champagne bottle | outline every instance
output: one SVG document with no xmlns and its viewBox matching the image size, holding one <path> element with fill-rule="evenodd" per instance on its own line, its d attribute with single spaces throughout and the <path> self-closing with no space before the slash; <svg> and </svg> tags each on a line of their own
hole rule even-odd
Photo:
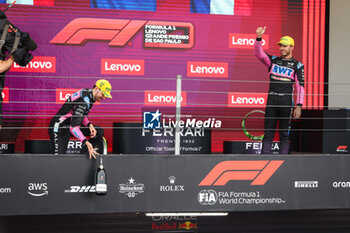
<svg viewBox="0 0 350 233">
<path fill-rule="evenodd" d="M 107 193 L 107 181 L 106 172 L 103 166 L 102 155 L 100 155 L 99 161 L 100 159 L 98 170 L 97 168 L 96 175 L 96 179 L 95 183 L 96 187 L 96 194 L 99 195 L 106 195 Z"/>
</svg>

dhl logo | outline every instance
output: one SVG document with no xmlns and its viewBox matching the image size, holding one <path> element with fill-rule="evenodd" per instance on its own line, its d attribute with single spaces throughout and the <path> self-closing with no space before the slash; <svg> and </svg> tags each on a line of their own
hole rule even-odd
<svg viewBox="0 0 350 233">
<path fill-rule="evenodd" d="M 251 185 L 264 185 L 276 171 L 284 162 L 283 160 L 270 161 L 266 160 L 260 161 L 223 161 L 216 165 L 200 183 L 199 186 L 222 186 L 226 185 L 229 181 L 236 180 L 252 180 Z"/>
</svg>

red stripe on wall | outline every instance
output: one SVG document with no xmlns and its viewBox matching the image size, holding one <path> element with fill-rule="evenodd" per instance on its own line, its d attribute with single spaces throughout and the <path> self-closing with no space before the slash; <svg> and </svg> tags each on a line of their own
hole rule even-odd
<svg viewBox="0 0 350 233">
<path fill-rule="evenodd" d="M 303 5 L 303 49 L 302 62 L 305 66 L 304 73 L 305 71 L 305 81 L 304 85 L 305 87 L 305 94 L 308 94 L 308 85 L 309 87 L 308 81 L 309 77 L 308 76 L 308 68 L 307 70 L 308 64 L 307 50 L 308 48 L 308 24 L 308 0 L 304 0 Z M 306 95 L 306 97 L 304 99 L 305 103 L 304 104 L 305 108 L 308 108 L 309 100 Z"/>
<path fill-rule="evenodd" d="M 320 100 L 319 102 L 320 104 L 320 108 L 323 108 L 324 106 L 324 84 L 325 78 L 324 80 L 325 68 L 325 43 L 325 29 L 326 25 L 325 22 L 326 5 L 326 1 L 325 0 L 321 0 L 321 14 L 320 33 L 320 81 L 321 83 L 320 88 L 320 92 L 318 93 L 322 94 L 319 96 Z"/>
<path fill-rule="evenodd" d="M 320 79 L 319 75 L 320 67 L 320 53 L 319 48 L 320 36 L 319 38 L 320 32 L 320 5 L 320 0 L 316 0 L 315 3 L 315 20 L 314 24 L 315 28 L 314 41 L 314 60 L 313 58 L 314 66 L 314 90 L 313 97 L 314 109 L 319 109 L 319 89 L 320 83 L 319 85 Z"/>
</svg>

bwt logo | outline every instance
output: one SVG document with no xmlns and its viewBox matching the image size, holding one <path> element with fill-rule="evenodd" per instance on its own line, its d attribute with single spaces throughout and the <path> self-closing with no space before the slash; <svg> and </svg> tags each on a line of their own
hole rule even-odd
<svg viewBox="0 0 350 233">
<path fill-rule="evenodd" d="M 190 38 L 188 44 L 162 44 L 156 47 L 173 48 L 177 48 L 188 49 L 193 47 L 194 43 L 194 26 L 190 23 L 174 22 L 156 21 L 138 20 L 116 19 L 85 18 L 84 18 L 78 18 L 73 20 L 64 27 L 49 43 L 60 45 L 83 45 L 88 41 L 109 41 L 109 46 L 118 47 L 124 47 L 138 32 L 141 29 L 146 25 L 171 25 L 184 30 L 189 31 Z M 155 47 L 153 46 L 148 46 L 146 42 L 144 47 Z"/>
<path fill-rule="evenodd" d="M 116 75 L 114 74 L 133 75 L 144 75 L 144 69 L 145 65 L 144 64 L 144 60 L 132 60 L 112 59 L 101 59 L 101 74 L 111 74 Z"/>
<path fill-rule="evenodd" d="M 286 77 L 290 77 L 294 74 L 294 70 L 290 68 L 283 66 L 279 66 L 275 64 L 274 63 L 271 69 L 271 73 L 277 75 L 283 76 Z"/>
<path fill-rule="evenodd" d="M 198 186 L 222 186 L 226 185 L 229 181 L 234 180 L 253 180 L 251 185 L 264 185 L 276 171 L 285 161 L 280 160 L 272 161 L 263 161 L 225 161 L 221 162 L 215 166 L 201 182 Z"/>
<path fill-rule="evenodd" d="M 51 73 L 55 73 L 56 71 L 56 57 L 47 57 L 35 56 L 28 64 L 27 66 L 23 67 L 19 66 L 18 64 L 14 63 L 13 64 L 10 70 L 10 71 L 17 72 L 32 72 Z"/>
<path fill-rule="evenodd" d="M 193 62 L 189 61 L 188 63 L 187 61 L 187 76 L 192 77 L 210 77 L 227 78 L 228 76 L 228 63 L 208 62 Z"/>
<path fill-rule="evenodd" d="M 159 108 L 156 112 L 144 112 L 143 115 L 143 128 L 146 129 L 157 129 L 161 128 L 161 117 L 162 113 L 159 112 Z"/>
<path fill-rule="evenodd" d="M 230 33 L 229 36 L 229 48 L 235 48 L 250 49 L 254 49 L 255 42 L 256 38 L 256 34 L 246 34 L 234 33 Z M 269 37 L 268 35 L 264 34 L 264 38 L 262 40 L 262 46 L 264 49 L 268 49 Z"/>
</svg>

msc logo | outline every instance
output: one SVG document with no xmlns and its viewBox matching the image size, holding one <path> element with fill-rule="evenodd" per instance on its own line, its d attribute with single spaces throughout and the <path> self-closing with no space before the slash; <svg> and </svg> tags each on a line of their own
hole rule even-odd
<svg viewBox="0 0 350 233">
<path fill-rule="evenodd" d="M 143 128 L 146 129 L 157 129 L 161 127 L 161 117 L 162 113 L 159 112 L 159 108 L 156 112 L 144 112 L 143 115 Z"/>
<path fill-rule="evenodd" d="M 124 47 L 140 29 L 147 25 L 172 25 L 185 31 L 188 31 L 189 37 L 189 44 L 161 44 L 157 47 L 172 48 L 181 48 L 185 49 L 192 48 L 194 44 L 194 26 L 190 23 L 155 21 L 138 20 L 116 19 L 85 18 L 84 18 L 78 18 L 73 20 L 60 31 L 50 42 L 51 44 L 72 45 L 84 45 L 88 40 L 109 41 L 109 46 Z M 146 48 L 147 44 L 145 44 Z"/>
<path fill-rule="evenodd" d="M 48 190 L 47 183 L 29 183 L 28 186 L 28 194 L 32 195 L 33 196 L 39 197 L 41 196 L 48 195 Z"/>
<path fill-rule="evenodd" d="M 285 161 L 279 160 L 273 161 L 269 161 L 263 160 L 265 161 L 224 161 L 217 164 L 201 182 L 198 186 L 222 186 L 226 185 L 229 181 L 234 180 L 253 180 L 251 185 L 264 185 L 275 172 L 283 163 Z"/>
<path fill-rule="evenodd" d="M 293 73 L 293 69 L 287 67 L 281 66 L 274 64 L 273 65 L 271 71 L 273 74 L 289 77 L 291 77 Z"/>
<path fill-rule="evenodd" d="M 201 190 L 198 194 L 197 198 L 199 203 L 203 205 L 213 205 L 217 202 L 218 198 L 216 191 L 212 190 Z"/>
</svg>

